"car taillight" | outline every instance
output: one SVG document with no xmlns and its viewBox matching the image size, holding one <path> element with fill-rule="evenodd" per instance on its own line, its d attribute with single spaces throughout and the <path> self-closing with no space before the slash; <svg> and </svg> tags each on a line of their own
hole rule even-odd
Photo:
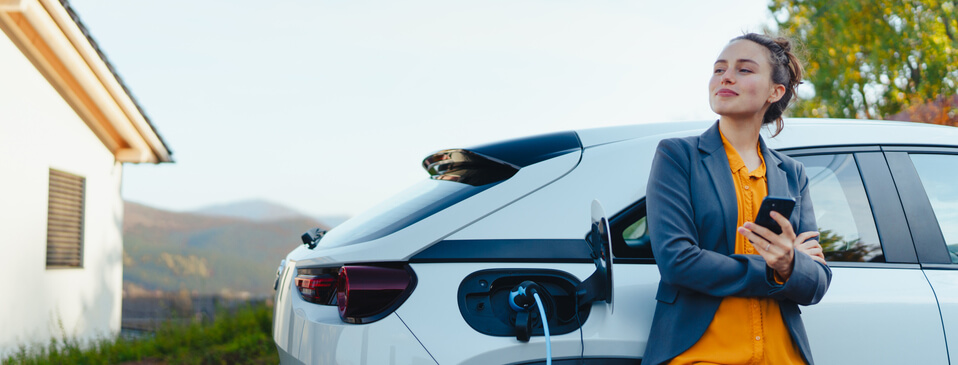
<svg viewBox="0 0 958 365">
<path fill-rule="evenodd" d="M 414 273 L 408 266 L 396 267 L 374 266 L 344 266 L 339 272 L 339 276 L 337 284 L 337 303 L 341 319 L 348 323 L 364 324 L 376 321 L 393 312 L 410 295 L 416 284 L 416 279 Z"/>
<path fill-rule="evenodd" d="M 334 305 L 337 277 L 330 274 L 322 274 L 316 275 L 302 274 L 295 277 L 295 283 L 304 300 L 313 303 L 327 305 Z"/>
<path fill-rule="evenodd" d="M 411 293 L 417 284 L 414 272 L 406 265 L 348 265 L 340 268 L 300 269 L 296 278 L 295 283 L 304 300 L 321 305 L 337 305 L 341 319 L 346 323 L 362 324 L 374 322 L 385 317 L 399 307 Z"/>
</svg>

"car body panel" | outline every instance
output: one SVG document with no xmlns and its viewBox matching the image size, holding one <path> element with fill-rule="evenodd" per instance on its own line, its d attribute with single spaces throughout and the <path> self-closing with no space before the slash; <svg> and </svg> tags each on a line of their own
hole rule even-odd
<svg viewBox="0 0 958 365">
<path fill-rule="evenodd" d="M 544 336 L 535 336 L 527 343 L 520 342 L 515 337 L 490 336 L 475 331 L 464 320 L 458 306 L 456 294 L 463 278 L 477 271 L 493 268 L 549 269 L 567 272 L 584 281 L 596 269 L 592 263 L 530 263 L 518 265 L 511 263 L 458 263 L 412 264 L 413 269 L 421 279 L 418 288 L 396 312 L 405 322 L 439 363 L 482 364 L 523 362 L 546 358 Z M 585 345 L 584 358 L 640 358 L 645 345 L 651 323 L 651 314 L 654 307 L 654 289 L 658 283 L 658 272 L 655 265 L 631 265 L 616 273 L 617 289 L 627 289 L 616 293 L 617 300 L 631 304 L 616 306 L 614 313 L 609 313 L 607 304 L 599 301 L 593 305 L 591 313 L 581 327 Z M 581 350 L 579 330 L 551 337 L 553 359 L 578 358 Z"/>
<path fill-rule="evenodd" d="M 775 127 L 763 128 L 762 132 L 770 148 L 776 149 L 798 147 L 844 146 L 861 144 L 906 145 L 939 145 L 954 146 L 958 131 L 954 127 L 908 122 L 804 118 L 786 118 L 785 127 L 777 137 L 769 138 Z M 639 138 L 658 136 L 662 138 L 673 135 L 698 135 L 716 121 L 698 121 L 696 122 L 679 122 L 636 124 L 621 126 L 576 130 L 584 148 L 598 145 Z M 831 133 L 822 133 L 823 128 L 827 128 Z"/>
<path fill-rule="evenodd" d="M 559 180 L 499 210 L 451 235 L 448 239 L 535 238 L 583 238 L 589 229 L 591 203 L 594 199 L 600 201 L 611 216 L 645 195 L 646 178 L 652 159 L 638 159 L 633 163 L 613 168 L 607 162 L 624 154 L 653 153 L 659 138 L 642 138 L 634 140 L 617 142 L 587 148 L 582 154 L 582 160 L 574 170 Z"/>
<path fill-rule="evenodd" d="M 639 138 L 652 137 L 664 138 L 664 136 L 673 135 L 678 136 L 693 135 L 697 135 L 712 125 L 715 121 L 691 121 L 687 122 L 652 123 L 644 124 L 637 124 L 607 127 L 593 128 L 577 130 L 578 135 L 584 149 L 600 145 Z"/>
<path fill-rule="evenodd" d="M 947 269 L 925 269 L 924 272 L 936 295 L 947 342 L 947 347 L 949 350 L 949 359 L 952 364 L 958 364 L 958 271 L 958 267 L 950 267 Z"/>
<path fill-rule="evenodd" d="M 917 264 L 910 268 L 890 268 L 832 267 L 833 277 L 828 292 L 819 304 L 800 308 L 816 364 L 948 364 L 947 353 L 942 326 L 934 294 Z"/>
</svg>

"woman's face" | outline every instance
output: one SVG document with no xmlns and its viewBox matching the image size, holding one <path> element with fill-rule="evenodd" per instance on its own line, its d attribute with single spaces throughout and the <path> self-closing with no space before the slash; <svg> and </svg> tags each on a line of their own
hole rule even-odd
<svg viewBox="0 0 958 365">
<path fill-rule="evenodd" d="M 773 83 L 771 78 L 772 68 L 769 58 L 768 51 L 765 47 L 749 40 L 737 40 L 727 45 L 720 54 L 713 67 L 713 73 L 709 83 L 710 94 L 709 99 L 711 110 L 720 115 L 741 118 L 751 118 L 757 115 L 760 121 L 769 104 L 779 100 L 784 92 L 784 86 Z"/>
</svg>

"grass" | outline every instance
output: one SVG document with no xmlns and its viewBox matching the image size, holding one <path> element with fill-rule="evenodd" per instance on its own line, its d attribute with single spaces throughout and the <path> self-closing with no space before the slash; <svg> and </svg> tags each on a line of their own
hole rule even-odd
<svg viewBox="0 0 958 365">
<path fill-rule="evenodd" d="M 224 310 L 217 314 L 215 321 L 208 323 L 175 324 L 171 322 L 162 325 L 153 336 L 131 339 L 119 337 L 115 339 L 102 339 L 86 346 L 76 339 L 54 340 L 45 345 L 20 348 L 15 354 L 0 361 L 3 365 L 10 364 L 164 364 L 274 364 L 278 362 L 278 356 L 271 338 L 272 309 L 263 303 L 247 305 L 228 312 Z"/>
</svg>

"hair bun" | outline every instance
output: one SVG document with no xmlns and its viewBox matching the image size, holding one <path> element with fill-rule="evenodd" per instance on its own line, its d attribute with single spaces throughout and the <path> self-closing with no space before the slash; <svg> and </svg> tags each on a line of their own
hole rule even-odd
<svg viewBox="0 0 958 365">
<path fill-rule="evenodd" d="M 790 42 L 787 38 L 781 37 L 777 37 L 779 38 L 775 38 L 772 40 L 786 52 L 790 52 L 791 50 L 791 46 Z"/>
</svg>

